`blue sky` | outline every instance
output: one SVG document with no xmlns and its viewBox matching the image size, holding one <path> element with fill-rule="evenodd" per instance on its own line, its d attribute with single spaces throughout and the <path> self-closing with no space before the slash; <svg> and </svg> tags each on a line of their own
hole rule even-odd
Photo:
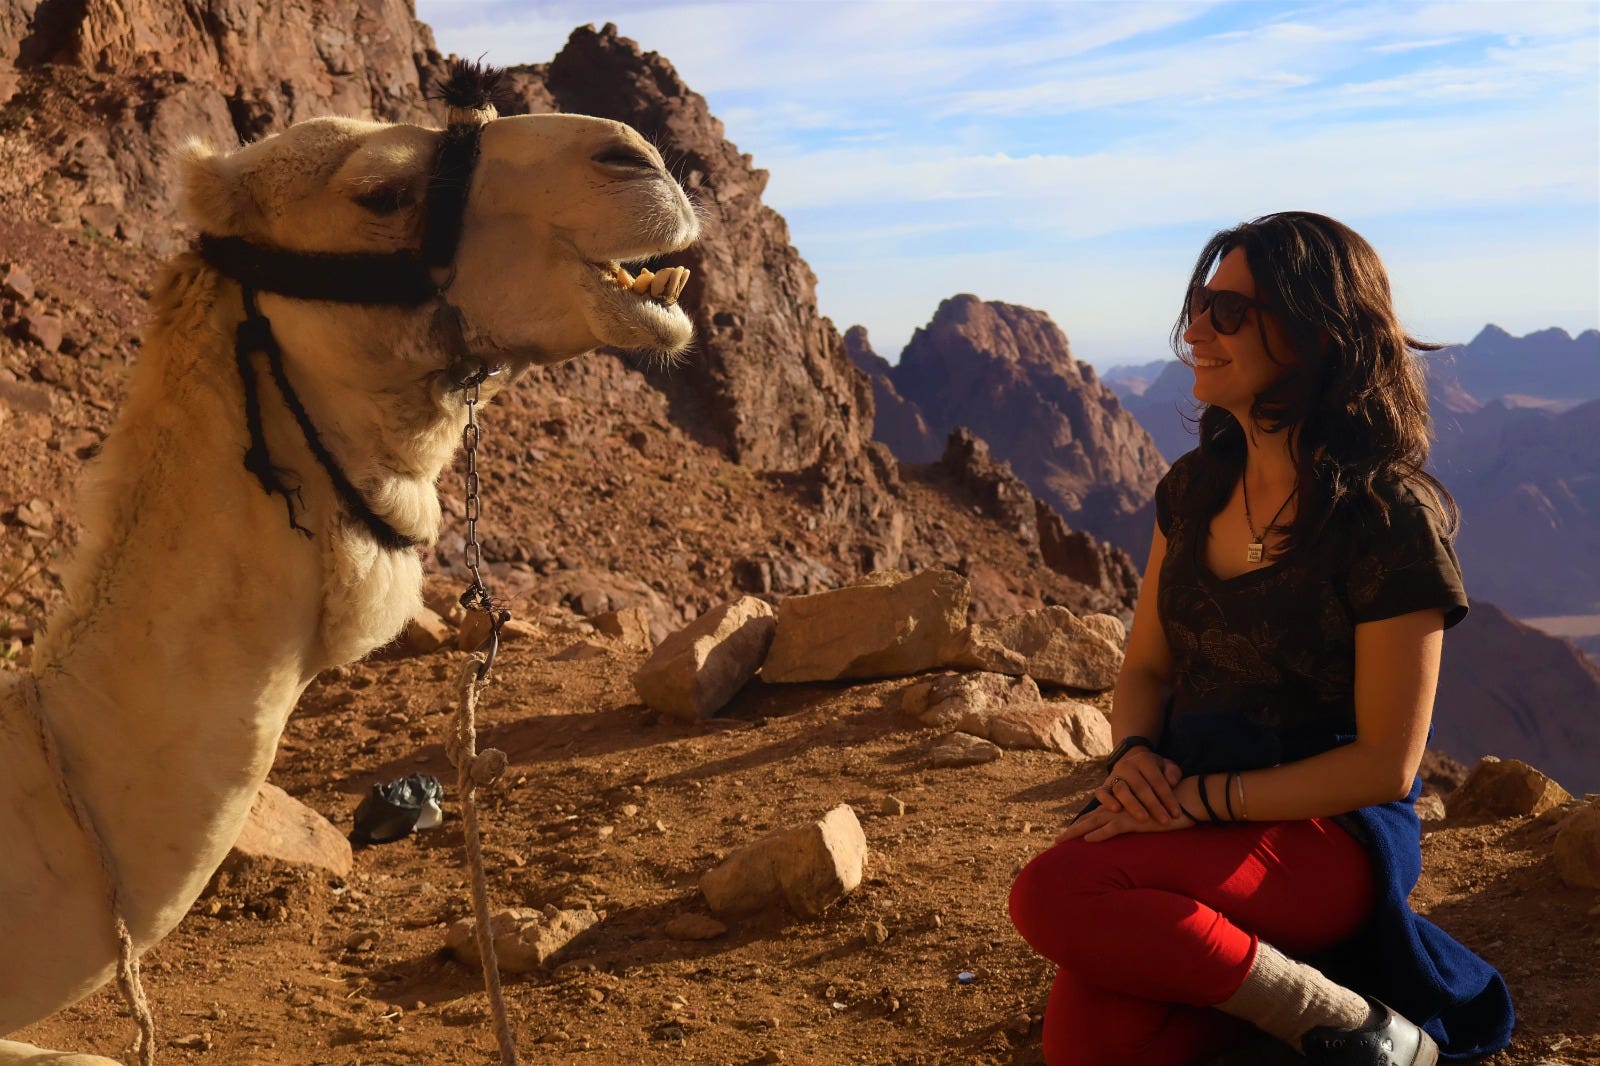
<svg viewBox="0 0 1600 1066">
<path fill-rule="evenodd" d="M 570 3 L 563 0 L 417 0 L 418 17 L 432 26 L 442 50 L 505 64 L 548 61 L 577 24 L 606 22 L 668 59 L 725 124 L 728 138 L 772 174 L 764 200 L 787 218 L 794 243 L 817 274 L 820 308 L 841 328 L 865 324 L 876 349 L 891 361 L 943 298 L 961 292 L 1046 309 L 1068 334 L 1076 356 L 1102 367 L 1167 357 L 1166 336 L 1195 255 L 1209 233 L 1245 218 L 1288 207 L 1321 211 L 1351 224 L 1371 241 L 1388 264 L 1403 320 L 1414 333 L 1437 341 L 1466 341 L 1488 320 L 1519 334 L 1554 325 L 1574 332 L 1600 326 L 1600 2 L 1305 3 L 1008 2 L 740 2 Z"/>
</svg>

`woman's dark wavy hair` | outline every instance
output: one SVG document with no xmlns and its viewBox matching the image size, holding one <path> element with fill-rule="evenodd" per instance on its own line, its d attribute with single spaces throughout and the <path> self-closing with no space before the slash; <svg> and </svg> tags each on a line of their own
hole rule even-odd
<svg viewBox="0 0 1600 1066">
<path fill-rule="evenodd" d="M 1300 489 L 1296 516 L 1286 529 L 1280 555 L 1316 540 L 1335 512 L 1353 504 L 1387 519 L 1388 503 L 1378 488 L 1397 481 L 1428 490 L 1443 512 L 1447 534 L 1454 536 L 1460 511 L 1445 486 L 1425 470 L 1432 435 L 1421 354 L 1442 347 L 1410 338 L 1397 322 L 1386 271 L 1372 246 L 1357 233 L 1334 219 L 1305 211 L 1269 214 L 1215 234 L 1201 251 L 1190 279 L 1190 289 L 1204 284 L 1220 260 L 1233 249 L 1243 249 L 1260 299 L 1281 325 L 1293 351 L 1273 353 L 1262 313 L 1251 315 L 1268 356 L 1287 371 L 1254 399 L 1250 415 L 1267 432 L 1288 432 Z M 1224 506 L 1243 468 L 1246 452 L 1245 430 L 1229 410 L 1207 405 L 1198 417 L 1202 491 L 1196 494 L 1208 517 Z M 1187 292 L 1171 343 L 1180 360 L 1193 367 L 1192 355 L 1181 339 L 1190 324 Z"/>
</svg>

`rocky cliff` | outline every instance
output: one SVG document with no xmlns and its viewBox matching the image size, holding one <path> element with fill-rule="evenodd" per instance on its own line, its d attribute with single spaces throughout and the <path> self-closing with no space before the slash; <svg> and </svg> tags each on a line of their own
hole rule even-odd
<svg viewBox="0 0 1600 1066">
<path fill-rule="evenodd" d="M 875 405 L 873 436 L 886 444 L 900 462 L 915 463 L 933 462 L 941 456 L 941 440 L 929 427 L 919 407 L 901 395 L 893 380 L 894 367 L 872 349 L 865 327 L 857 325 L 849 328 L 844 335 L 846 351 L 857 368 L 867 374 L 872 385 Z"/>
<path fill-rule="evenodd" d="M 943 301 L 928 324 L 915 332 L 892 376 L 899 393 L 917 404 L 932 431 L 945 432 L 958 425 L 969 427 L 1072 527 L 1083 530 L 1120 547 L 1133 548 L 1150 532 L 1134 519 L 1149 501 L 1166 465 L 1152 439 L 1087 364 L 1074 359 L 1063 331 L 1042 312 L 962 294 Z"/>
<path fill-rule="evenodd" d="M 294 0 L 265 3 L 214 3 L 203 0 L 41 0 L 9 0 L 0 13 L 0 129 L 26 135 L 27 150 L 10 140 L 0 175 L 0 191 L 12 209 L 59 224 L 82 225 L 163 254 L 175 247 L 171 151 L 193 136 L 222 147 L 255 138 L 301 119 L 331 113 L 393 121 L 427 121 L 436 114 L 421 92 L 428 72 L 441 61 L 428 28 L 417 21 L 408 0 L 364 0 L 340 5 Z"/>
</svg>

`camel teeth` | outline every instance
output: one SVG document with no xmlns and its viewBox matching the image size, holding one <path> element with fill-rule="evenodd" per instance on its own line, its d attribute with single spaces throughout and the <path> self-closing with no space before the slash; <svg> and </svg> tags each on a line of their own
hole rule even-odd
<svg viewBox="0 0 1600 1066">
<path fill-rule="evenodd" d="M 614 278 L 621 287 L 631 289 L 634 283 L 634 279 L 624 267 L 618 264 L 615 268 Z"/>
<path fill-rule="evenodd" d="M 689 268 L 678 267 L 673 281 L 666 294 L 670 298 L 669 302 L 676 303 L 682 293 L 691 274 Z"/>
<path fill-rule="evenodd" d="M 651 297 L 659 298 L 667 292 L 675 279 L 676 273 L 675 268 L 667 268 L 652 277 L 649 287 Z"/>
<path fill-rule="evenodd" d="M 648 268 L 643 268 L 629 287 L 635 294 L 644 295 L 652 289 L 652 281 L 655 276 Z"/>
</svg>

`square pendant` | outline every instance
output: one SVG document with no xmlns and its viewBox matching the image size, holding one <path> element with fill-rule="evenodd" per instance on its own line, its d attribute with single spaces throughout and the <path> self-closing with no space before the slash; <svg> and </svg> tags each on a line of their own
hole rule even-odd
<svg viewBox="0 0 1600 1066">
<path fill-rule="evenodd" d="M 1247 549 L 1246 561 L 1250 563 L 1257 563 L 1262 561 L 1263 555 L 1263 543 L 1256 542 L 1248 544 Z"/>
</svg>

